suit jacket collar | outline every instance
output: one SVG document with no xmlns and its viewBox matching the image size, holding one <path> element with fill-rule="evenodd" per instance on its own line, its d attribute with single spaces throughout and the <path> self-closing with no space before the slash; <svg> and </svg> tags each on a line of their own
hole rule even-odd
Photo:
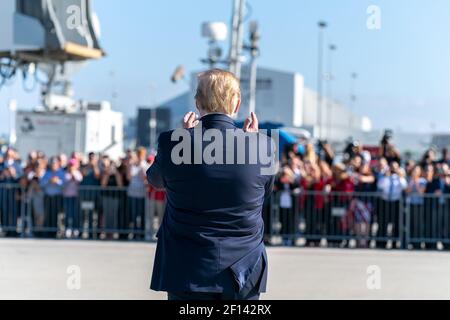
<svg viewBox="0 0 450 320">
<path fill-rule="evenodd" d="M 235 129 L 236 127 L 235 123 L 233 119 L 227 115 L 223 114 L 215 113 L 213 114 L 208 114 L 202 117 L 200 120 L 202 123 L 203 127 L 207 129 L 211 128 L 224 129 Z"/>
</svg>

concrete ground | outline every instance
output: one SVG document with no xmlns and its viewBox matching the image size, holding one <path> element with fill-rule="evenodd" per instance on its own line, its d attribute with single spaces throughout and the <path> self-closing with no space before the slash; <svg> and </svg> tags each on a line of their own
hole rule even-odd
<svg viewBox="0 0 450 320">
<path fill-rule="evenodd" d="M 268 293 L 263 295 L 262 299 L 450 299 L 450 254 L 434 252 L 375 251 L 281 248 L 268 248 L 270 262 Z M 164 299 L 166 295 L 148 290 L 155 247 L 151 244 L 105 242 L 12 240 L 3 239 L 0 242 L 0 299 Z"/>
</svg>

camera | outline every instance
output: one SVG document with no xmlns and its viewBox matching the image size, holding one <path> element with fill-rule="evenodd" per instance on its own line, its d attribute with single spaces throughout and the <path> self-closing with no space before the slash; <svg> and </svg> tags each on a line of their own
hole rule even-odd
<svg viewBox="0 0 450 320">
<path fill-rule="evenodd" d="M 318 146 L 321 150 L 326 144 L 327 146 L 328 142 L 327 140 L 319 140 L 318 142 Z"/>
<path fill-rule="evenodd" d="M 393 135 L 393 131 L 389 129 L 387 131 L 386 129 L 381 142 L 382 145 L 386 145 L 389 144 L 392 139 Z"/>
</svg>

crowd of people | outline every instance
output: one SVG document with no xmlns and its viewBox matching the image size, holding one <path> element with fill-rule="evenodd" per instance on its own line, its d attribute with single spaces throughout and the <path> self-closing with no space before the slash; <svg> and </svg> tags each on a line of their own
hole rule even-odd
<svg viewBox="0 0 450 320">
<path fill-rule="evenodd" d="M 402 245 L 403 227 L 407 225 L 410 239 L 417 240 L 414 244 L 422 248 L 430 245 L 429 239 L 436 239 L 435 244 L 442 249 L 450 237 L 450 152 L 445 148 L 439 157 L 435 149 L 429 149 L 419 161 L 402 159 L 400 154 L 391 142 L 391 136 L 388 131 L 380 143 L 378 154 L 369 151 L 356 141 L 350 142 L 341 155 L 336 156 L 328 141 L 320 141 L 316 144 L 304 141 L 285 146 L 282 151 L 280 171 L 276 178 L 274 196 L 266 203 L 264 215 L 267 235 L 280 234 L 285 244 L 294 244 L 297 240 L 312 245 L 384 246 L 388 248 Z M 89 154 L 85 157 L 77 153 L 47 157 L 43 152 L 31 152 L 25 161 L 21 160 L 13 148 L 8 148 L 0 157 L 0 236 L 12 236 L 23 235 L 40 237 L 122 239 L 153 239 L 164 212 L 165 193 L 148 185 L 145 173 L 154 160 L 154 155 L 147 155 L 146 149 L 128 150 L 120 162 L 114 162 L 106 155 Z M 409 221 L 403 214 L 408 211 Z"/>
<path fill-rule="evenodd" d="M 425 247 L 430 246 L 430 239 L 436 239 L 432 244 L 443 250 L 450 235 L 450 154 L 447 148 L 443 149 L 440 158 L 434 148 L 428 149 L 420 161 L 403 159 L 391 141 L 391 134 L 387 131 L 378 148 L 378 154 L 373 154 L 356 141 L 350 142 L 339 161 L 327 141 L 322 141 L 315 145 L 311 143 L 287 145 L 283 151 L 281 169 L 277 178 L 275 187 L 277 194 L 276 204 L 279 208 L 279 219 L 281 223 L 278 229 L 285 242 L 290 243 L 303 234 L 308 235 L 311 245 L 330 245 L 328 239 L 343 239 L 338 245 L 385 247 L 402 246 L 403 234 L 400 229 L 407 225 L 410 239 L 415 240 L 411 246 Z M 409 220 L 406 219 L 405 210 L 409 211 Z M 271 220 L 268 215 L 265 220 Z"/>
<path fill-rule="evenodd" d="M 8 148 L 0 158 L 0 236 L 12 236 L 23 235 L 40 237 L 77 238 L 110 238 L 117 239 L 126 237 L 130 239 L 144 237 L 148 239 L 154 237 L 154 232 L 161 220 L 164 211 L 165 193 L 148 185 L 145 172 L 154 160 L 154 155 L 147 155 L 145 148 L 140 148 L 135 151 L 128 150 L 125 155 L 117 164 L 106 155 L 88 154 L 86 158 L 75 152 L 69 156 L 62 154 L 50 157 L 41 152 L 30 152 L 26 161 L 22 161 L 13 148 Z"/>
</svg>

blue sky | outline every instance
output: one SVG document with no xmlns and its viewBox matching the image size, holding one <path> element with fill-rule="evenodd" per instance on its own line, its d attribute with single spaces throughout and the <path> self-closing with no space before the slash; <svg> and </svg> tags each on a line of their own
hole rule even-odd
<svg viewBox="0 0 450 320">
<path fill-rule="evenodd" d="M 251 20 L 259 20 L 262 35 L 260 64 L 271 68 L 296 71 L 304 75 L 307 86 L 316 88 L 317 50 L 317 21 L 322 19 L 330 23 L 326 33 L 326 41 L 337 45 L 338 49 L 334 56 L 334 71 L 336 79 L 333 86 L 333 98 L 345 103 L 349 103 L 350 89 L 350 73 L 357 72 L 359 76 L 356 86 L 357 101 L 355 111 L 372 119 L 374 127 L 416 132 L 437 131 L 450 131 L 446 123 L 450 116 L 450 20 L 450 1 L 446 0 L 338 0 L 248 0 L 252 7 Z M 129 116 L 135 115 L 137 106 L 158 103 L 187 89 L 184 83 L 173 85 L 169 79 L 174 68 L 181 63 L 189 71 L 201 68 L 200 60 L 206 53 L 207 43 L 200 35 L 200 26 L 203 21 L 230 21 L 232 0 L 93 0 L 102 28 L 101 44 L 108 54 L 108 58 L 90 63 L 73 78 L 77 97 L 92 100 L 112 100 L 114 108 Z M 0 90 L 0 105 L 5 115 L 7 100 L 16 97 L 21 108 L 30 108 L 38 104 L 38 92 L 26 93 L 22 90 L 22 82 L 17 80 L 15 85 Z M 367 15 L 366 10 L 369 5 L 378 5 L 381 10 L 381 30 L 369 30 L 366 26 Z M 0 132 L 8 132 L 8 119 L 0 116 Z M 117 91 L 117 98 L 112 99 L 112 91 Z"/>
</svg>

